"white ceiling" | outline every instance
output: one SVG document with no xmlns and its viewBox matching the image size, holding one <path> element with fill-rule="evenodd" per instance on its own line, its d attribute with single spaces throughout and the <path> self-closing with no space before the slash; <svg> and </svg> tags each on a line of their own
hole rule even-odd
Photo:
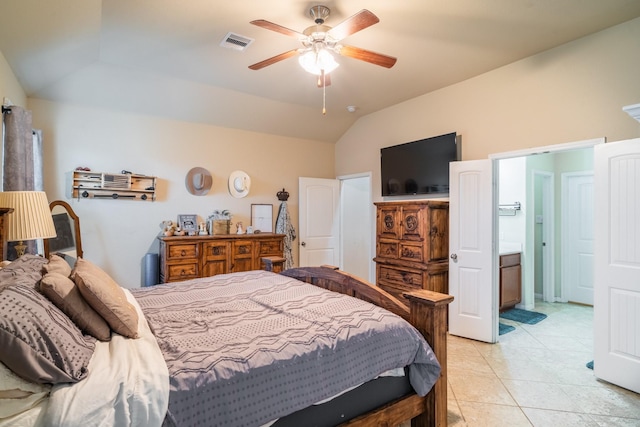
<svg viewBox="0 0 640 427">
<path fill-rule="evenodd" d="M 640 0 L 329 0 L 322 2 L 302 0 L 248 0 L 230 1 L 200 0 L 1 0 L 0 5 L 0 49 L 29 96 L 63 102 L 83 104 L 299 138 L 336 142 L 358 117 L 447 86 L 598 31 L 640 16 Z M 327 115 L 322 115 L 323 91 L 315 86 L 315 77 L 303 71 L 293 57 L 255 72 L 247 66 L 300 46 L 296 39 L 249 24 L 254 19 L 264 19 L 300 32 L 314 23 L 307 13 L 311 5 L 328 5 L 332 12 L 326 23 L 332 27 L 364 8 L 379 16 L 380 22 L 346 38 L 344 43 L 399 58 L 391 70 L 347 57 L 337 57 L 340 67 L 332 73 L 332 84 L 326 90 Z M 242 53 L 219 45 L 229 31 L 256 40 Z M 345 108 L 350 105 L 357 106 L 353 114 Z"/>
</svg>

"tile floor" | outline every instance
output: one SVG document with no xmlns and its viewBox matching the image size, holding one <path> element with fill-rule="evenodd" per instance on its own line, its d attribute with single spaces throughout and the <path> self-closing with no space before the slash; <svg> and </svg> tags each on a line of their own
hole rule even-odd
<svg viewBox="0 0 640 427">
<path fill-rule="evenodd" d="M 535 325 L 527 325 L 502 319 L 501 322 L 515 326 L 516 330 L 501 336 L 498 344 L 488 344 L 453 336 L 448 338 L 448 424 L 455 427 L 468 426 L 512 427 L 521 426 L 549 427 L 554 426 L 640 426 L 640 395 L 596 379 L 586 363 L 593 360 L 593 308 L 572 304 L 537 302 L 534 310 L 549 315 L 546 319 Z"/>
</svg>

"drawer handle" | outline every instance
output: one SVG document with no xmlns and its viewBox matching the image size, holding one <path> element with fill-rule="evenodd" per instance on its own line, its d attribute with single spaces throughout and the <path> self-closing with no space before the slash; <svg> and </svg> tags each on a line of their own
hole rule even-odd
<svg viewBox="0 0 640 427">
<path fill-rule="evenodd" d="M 183 269 L 180 274 L 181 276 L 185 276 L 186 274 L 185 270 Z"/>
<path fill-rule="evenodd" d="M 408 284 L 413 284 L 413 278 L 406 273 L 407 272 L 402 272 L 402 278 L 403 282 L 404 282 Z"/>
<path fill-rule="evenodd" d="M 402 252 L 402 256 L 406 258 L 417 258 L 417 254 L 413 251 L 409 249 L 405 248 L 404 248 Z"/>
<path fill-rule="evenodd" d="M 186 251 L 185 250 L 181 250 L 181 256 L 185 256 L 186 255 Z"/>
</svg>

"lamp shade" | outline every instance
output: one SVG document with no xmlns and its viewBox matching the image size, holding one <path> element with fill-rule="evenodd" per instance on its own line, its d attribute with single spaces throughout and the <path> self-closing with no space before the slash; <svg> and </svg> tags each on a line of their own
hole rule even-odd
<svg viewBox="0 0 640 427">
<path fill-rule="evenodd" d="M 315 75 L 321 75 L 322 71 L 326 74 L 328 74 L 337 68 L 339 65 L 331 53 L 325 49 L 320 49 L 318 50 L 310 50 L 303 54 L 299 58 L 299 64 L 308 72 Z"/>
<path fill-rule="evenodd" d="M 14 211 L 6 216 L 5 229 L 5 239 L 10 242 L 13 241 L 23 241 L 56 237 L 56 232 L 48 202 L 45 192 L 37 191 L 9 191 L 5 192 L 0 192 L 0 207 L 14 208 Z"/>
</svg>

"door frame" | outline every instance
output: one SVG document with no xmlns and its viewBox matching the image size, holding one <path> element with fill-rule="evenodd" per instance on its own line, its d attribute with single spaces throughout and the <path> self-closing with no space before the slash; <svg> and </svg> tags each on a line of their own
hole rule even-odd
<svg viewBox="0 0 640 427">
<path fill-rule="evenodd" d="M 555 174 L 547 171 L 533 170 L 533 187 L 535 191 L 535 178 L 540 177 L 544 180 L 541 187 L 542 195 L 542 214 L 543 218 L 542 227 L 542 239 L 545 245 L 546 250 L 543 249 L 541 258 L 542 266 L 542 280 L 543 300 L 547 302 L 553 302 L 557 301 L 555 294 L 554 278 L 555 274 L 555 238 L 554 227 L 555 221 L 549 220 L 554 217 L 554 190 L 553 181 L 555 178 Z M 527 225 L 527 228 L 532 227 L 535 231 L 535 210 L 531 219 Z M 533 308 L 533 304 L 524 307 L 527 309 Z M 532 244 L 531 249 L 535 250 Z"/>
<path fill-rule="evenodd" d="M 496 183 L 499 176 L 499 160 L 517 157 L 521 157 L 552 152 L 558 152 L 583 148 L 591 148 L 606 142 L 606 137 L 597 138 L 560 144 L 536 147 L 525 149 L 491 154 L 487 157 L 492 160 L 492 167 L 494 179 Z M 522 305 L 526 308 L 530 304 L 534 304 L 535 299 L 534 292 L 534 284 L 532 279 L 528 281 L 523 281 L 524 288 L 522 293 L 523 297 Z M 523 270 L 529 266 L 533 265 L 533 249 L 529 241 L 531 236 L 527 236 L 523 257 L 524 263 Z M 498 268 L 499 250 L 499 230 L 497 225 L 494 230 L 493 241 L 493 247 L 495 264 L 493 267 L 496 272 Z M 533 202 L 533 195 L 527 196 L 527 205 L 531 206 Z M 498 311 L 496 306 L 495 311 L 495 323 L 498 324 Z M 494 209 L 494 217 L 497 222 L 497 209 Z"/>
<path fill-rule="evenodd" d="M 361 277 L 371 283 L 376 283 L 375 274 L 375 263 L 372 255 L 375 250 L 375 233 L 371 233 L 371 228 L 375 229 L 375 225 L 372 220 L 375 216 L 375 205 L 373 204 L 372 181 L 372 172 L 362 172 L 353 174 L 341 175 L 336 178 L 340 183 L 339 187 L 340 219 L 339 244 L 340 248 L 340 267 L 344 268 L 344 259 L 346 252 L 344 249 L 344 241 L 345 235 L 344 231 L 345 217 L 351 213 L 348 210 L 349 205 L 346 199 L 343 189 L 345 185 L 349 185 L 350 180 L 367 178 L 367 183 L 368 201 L 366 206 L 369 208 L 365 211 L 360 211 L 356 214 L 361 218 L 363 223 L 369 224 L 365 235 L 369 237 L 369 244 L 363 249 L 367 252 L 366 257 L 369 261 L 367 267 L 368 277 Z"/>
</svg>

